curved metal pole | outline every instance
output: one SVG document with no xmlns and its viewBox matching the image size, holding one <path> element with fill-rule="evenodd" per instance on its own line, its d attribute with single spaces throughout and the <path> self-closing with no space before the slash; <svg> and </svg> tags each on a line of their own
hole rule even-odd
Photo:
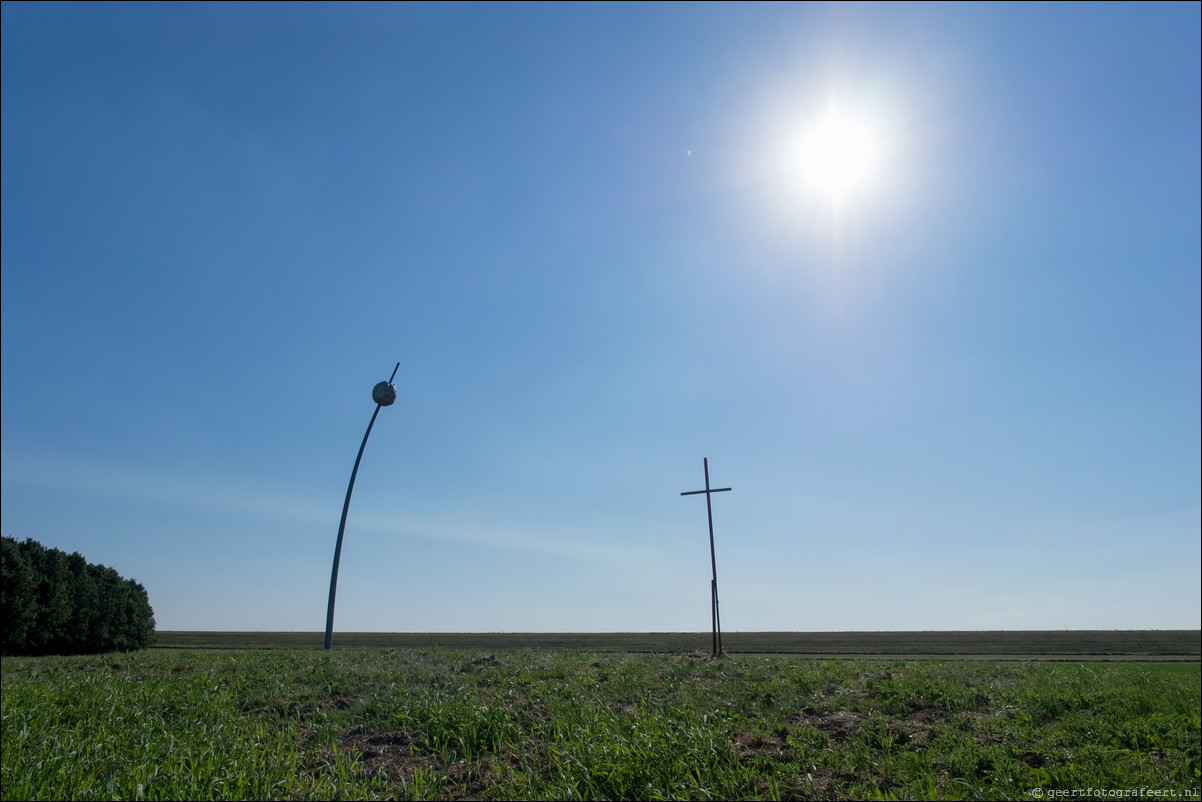
<svg viewBox="0 0 1202 802">
<path fill-rule="evenodd" d="M 339 563 L 349 505 L 359 465 L 369 436 L 377 416 L 381 408 L 381 404 L 377 403 L 358 452 L 350 478 L 341 516 L 334 554 L 328 604 L 324 646 L 325 650 L 330 650 L 332 646 L 332 632 Z M 398 362 L 389 381 L 390 385 L 400 366 Z"/>
</svg>

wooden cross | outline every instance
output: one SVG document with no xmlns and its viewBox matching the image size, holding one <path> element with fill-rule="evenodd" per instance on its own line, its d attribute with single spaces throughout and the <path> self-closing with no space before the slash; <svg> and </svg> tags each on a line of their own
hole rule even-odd
<svg viewBox="0 0 1202 802">
<path fill-rule="evenodd" d="M 721 488 L 711 489 L 709 484 L 708 467 L 708 459 L 703 457 L 703 464 L 705 475 L 705 490 L 681 492 L 681 496 L 706 493 L 707 511 L 709 526 L 709 538 L 711 553 L 711 562 L 713 573 L 711 585 L 711 603 L 713 642 L 712 646 L 714 658 L 724 655 L 721 645 L 720 623 L 717 586 L 716 563 L 712 519 L 711 493 L 729 491 L 733 488 Z"/>
</svg>

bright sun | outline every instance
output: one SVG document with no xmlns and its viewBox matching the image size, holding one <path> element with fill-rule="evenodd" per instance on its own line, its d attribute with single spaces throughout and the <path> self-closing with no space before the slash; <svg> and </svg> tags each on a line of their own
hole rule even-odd
<svg viewBox="0 0 1202 802">
<path fill-rule="evenodd" d="M 848 199 L 869 190 L 880 169 L 881 145 L 878 134 L 869 120 L 842 109 L 831 106 L 823 114 L 803 128 L 796 146 L 796 165 L 806 189 L 825 198 L 833 205 L 840 206 Z"/>
</svg>

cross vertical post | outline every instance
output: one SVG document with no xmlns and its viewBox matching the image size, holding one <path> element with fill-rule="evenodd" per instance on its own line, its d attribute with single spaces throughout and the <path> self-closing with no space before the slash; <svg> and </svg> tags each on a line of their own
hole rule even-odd
<svg viewBox="0 0 1202 802">
<path fill-rule="evenodd" d="M 705 479 L 705 490 L 681 492 L 681 496 L 705 493 L 706 497 L 712 572 L 711 589 L 712 647 L 712 653 L 715 658 L 724 655 L 721 644 L 720 621 L 718 599 L 716 563 L 712 517 L 711 493 L 729 491 L 733 488 L 721 488 L 711 489 L 708 472 L 708 458 L 703 458 L 703 463 Z"/>
</svg>

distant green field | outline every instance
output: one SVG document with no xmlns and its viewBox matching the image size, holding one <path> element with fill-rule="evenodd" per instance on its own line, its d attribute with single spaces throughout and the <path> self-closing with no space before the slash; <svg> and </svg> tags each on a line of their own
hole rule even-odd
<svg viewBox="0 0 1202 802">
<path fill-rule="evenodd" d="M 723 632 L 723 646 L 726 653 L 761 654 L 792 654 L 816 657 L 882 657 L 889 658 L 956 657 L 960 659 L 1117 660 L 1198 662 L 1202 657 L 1202 633 L 1198 630 L 1096 630 L 1088 631 L 844 632 Z M 416 648 L 574 650 L 596 652 L 676 653 L 710 652 L 712 635 L 707 633 L 334 633 L 334 648 Z M 283 649 L 321 649 L 324 644 L 324 632 L 205 632 L 158 631 L 158 648 Z"/>
<path fill-rule="evenodd" d="M 104 656 L 3 658 L 1 745 L 4 800 L 111 799 L 412 799 L 416 800 L 897 799 L 1031 800 L 1065 798 L 1197 798 L 1202 781 L 1202 673 L 1195 664 L 955 660 L 817 659 L 793 655 L 735 654 L 721 661 L 698 655 L 532 649 L 348 648 L 333 649 L 156 649 Z"/>
</svg>

